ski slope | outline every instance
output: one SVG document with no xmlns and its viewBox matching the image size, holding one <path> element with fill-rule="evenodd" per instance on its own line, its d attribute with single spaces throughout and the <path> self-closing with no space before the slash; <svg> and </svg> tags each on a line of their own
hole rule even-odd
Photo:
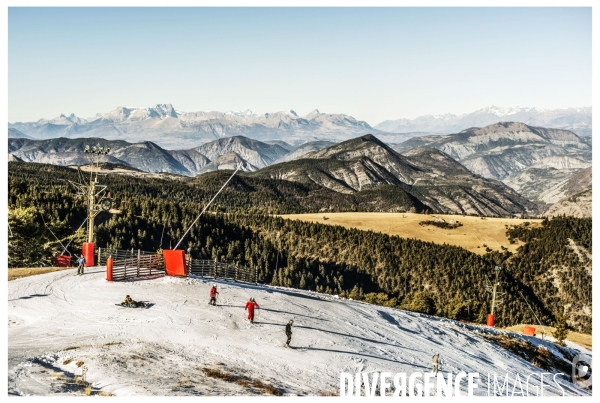
<svg viewBox="0 0 600 403">
<path fill-rule="evenodd" d="M 275 386 L 285 395 L 318 395 L 339 393 L 340 373 L 375 372 L 407 373 L 431 371 L 431 356 L 438 351 L 441 359 L 441 372 L 480 372 L 479 386 L 475 395 L 487 395 L 487 373 L 511 374 L 510 391 L 515 372 L 524 375 L 542 372 L 538 368 L 481 337 L 478 333 L 487 329 L 449 320 L 337 298 L 329 295 L 278 287 L 258 286 L 191 277 L 183 278 L 168 277 L 122 282 L 106 282 L 104 267 L 92 267 L 82 276 L 75 276 L 75 269 L 23 278 L 8 282 L 8 387 L 10 395 L 79 395 L 83 392 L 64 381 L 82 372 L 75 362 L 82 361 L 87 368 L 86 376 L 94 391 L 120 396 L 245 395 L 260 394 L 265 391 L 205 375 L 201 368 L 217 369 L 223 373 L 243 376 Z M 127 293 L 135 300 L 149 301 L 155 305 L 145 310 L 117 307 Z M 249 297 L 254 297 L 259 305 L 255 325 L 247 322 L 244 306 Z M 284 326 L 290 319 L 294 319 L 292 349 L 283 348 L 285 341 Z M 591 395 L 565 380 L 559 380 L 566 395 Z M 216 283 L 220 292 L 216 307 L 208 305 L 210 285 Z M 562 391 L 546 376 L 544 395 L 561 395 Z M 539 377 L 530 381 L 530 389 L 539 384 Z M 466 394 L 466 382 L 461 390 Z"/>
</svg>

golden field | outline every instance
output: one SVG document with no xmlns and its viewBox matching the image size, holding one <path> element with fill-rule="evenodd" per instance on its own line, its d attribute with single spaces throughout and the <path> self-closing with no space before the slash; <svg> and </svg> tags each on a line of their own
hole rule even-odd
<svg viewBox="0 0 600 403">
<path fill-rule="evenodd" d="M 570 341 L 579 345 L 589 350 L 592 350 L 592 335 L 590 334 L 580 333 L 572 331 L 569 331 L 567 335 L 566 340 Z M 530 326 L 535 328 L 536 335 L 541 335 L 543 329 L 538 325 L 529 325 L 521 324 L 518 325 L 507 327 L 504 329 L 517 333 L 522 333 L 525 326 Z M 554 327 L 544 326 L 547 335 L 551 336 L 555 329 Z"/>
<path fill-rule="evenodd" d="M 541 225 L 541 219 L 485 218 L 456 215 L 428 215 L 409 213 L 321 213 L 317 214 L 299 214 L 281 215 L 282 218 L 315 222 L 331 225 L 340 225 L 344 227 L 375 231 L 407 238 L 414 238 L 425 241 L 459 246 L 478 254 L 485 254 L 486 246 L 494 250 L 501 250 L 501 246 L 508 248 L 511 252 L 515 252 L 520 243 L 510 244 L 506 235 L 506 226 L 518 225 L 524 222 L 530 222 L 532 226 Z M 452 229 L 443 229 L 432 225 L 420 226 L 419 222 L 435 220 L 439 216 L 446 221 L 459 220 L 464 226 Z"/>
</svg>

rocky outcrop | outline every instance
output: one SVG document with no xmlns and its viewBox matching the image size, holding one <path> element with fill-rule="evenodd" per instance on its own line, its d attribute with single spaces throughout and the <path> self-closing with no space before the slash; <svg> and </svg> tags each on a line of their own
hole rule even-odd
<svg viewBox="0 0 600 403">
<path fill-rule="evenodd" d="M 569 182 L 583 172 L 588 171 L 591 173 L 591 163 L 570 157 L 560 156 L 562 157 L 549 157 L 544 159 L 529 167 L 515 177 L 508 178 L 505 183 L 518 192 L 541 206 L 554 204 L 563 198 L 569 195 L 583 191 L 587 186 L 581 187 L 581 185 L 574 190 L 569 190 Z M 591 174 L 590 178 L 589 186 L 591 186 Z"/>
<path fill-rule="evenodd" d="M 246 161 L 249 165 L 260 168 L 270 165 L 275 161 L 289 152 L 278 144 L 269 144 L 241 136 L 236 136 L 227 138 L 216 140 L 195 148 L 194 150 L 208 158 L 211 161 L 221 156 L 234 151 L 238 156 Z"/>
<path fill-rule="evenodd" d="M 575 195 L 570 196 L 561 200 L 550 207 L 543 215 L 549 217 L 559 216 L 562 215 L 578 217 L 592 217 L 592 189 L 588 189 Z"/>
<path fill-rule="evenodd" d="M 234 170 L 239 167 L 242 171 L 250 172 L 255 171 L 259 168 L 249 163 L 236 152 L 230 151 L 213 159 L 211 162 L 202 168 L 196 173 L 200 174 L 220 170 Z"/>
</svg>

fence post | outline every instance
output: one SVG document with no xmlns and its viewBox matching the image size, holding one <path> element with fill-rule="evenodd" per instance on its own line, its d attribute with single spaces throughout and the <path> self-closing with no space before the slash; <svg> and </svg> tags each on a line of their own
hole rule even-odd
<svg viewBox="0 0 600 403">
<path fill-rule="evenodd" d="M 98 250 L 98 264 L 101 265 L 102 265 L 102 248 L 99 247 Z"/>
<path fill-rule="evenodd" d="M 106 280 L 112 282 L 113 280 L 112 276 L 113 274 L 113 261 L 112 257 L 108 257 L 106 262 L 107 268 L 107 276 Z"/>
<path fill-rule="evenodd" d="M 215 257 L 214 262 L 213 280 L 214 279 L 216 279 L 217 267 L 217 260 Z"/>
<path fill-rule="evenodd" d="M 137 267 L 136 276 L 139 277 L 140 267 L 140 260 L 141 254 L 140 249 L 138 249 L 137 262 Z"/>
<path fill-rule="evenodd" d="M 255 282 L 256 286 L 258 283 L 257 270 L 256 266 L 254 269 L 255 271 Z"/>
<path fill-rule="evenodd" d="M 238 268 L 238 267 L 236 264 L 235 271 L 234 281 L 237 282 Z"/>
<path fill-rule="evenodd" d="M 127 277 L 127 259 L 124 259 L 124 275 L 123 279 L 126 279 Z"/>
</svg>

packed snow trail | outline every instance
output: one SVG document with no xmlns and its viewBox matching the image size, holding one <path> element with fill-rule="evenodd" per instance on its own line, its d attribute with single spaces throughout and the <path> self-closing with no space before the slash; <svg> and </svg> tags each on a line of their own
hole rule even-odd
<svg viewBox="0 0 600 403">
<path fill-rule="evenodd" d="M 440 373 L 480 372 L 480 384 L 475 394 L 486 395 L 487 373 L 497 373 L 499 377 L 511 372 L 511 392 L 514 374 L 541 373 L 540 369 L 485 339 L 459 322 L 334 297 L 307 291 L 218 281 L 192 277 L 167 277 L 121 282 L 106 282 L 103 267 L 86 268 L 84 276 L 74 276 L 75 269 L 23 278 L 8 282 L 8 318 L 9 394 L 30 395 L 81 394 L 69 386 L 63 380 L 81 372 L 76 363 L 81 360 L 88 367 L 87 378 L 95 390 L 119 396 L 134 395 L 249 395 L 263 392 L 233 382 L 205 376 L 202 368 L 211 368 L 237 376 L 245 376 L 274 386 L 287 395 L 339 394 L 340 373 L 373 372 L 407 373 L 431 371 L 431 358 L 435 352 L 440 352 Z M 128 294 L 135 300 L 154 303 L 149 309 L 133 309 L 116 306 Z M 251 296 L 260 305 L 253 325 L 247 322 L 244 306 Z M 567 395 L 589 395 L 589 393 L 564 380 L 559 380 Z M 291 349 L 284 348 L 286 322 L 294 320 Z M 208 305 L 211 284 L 218 284 L 218 306 Z M 561 390 L 546 377 L 544 394 L 562 394 Z M 540 384 L 537 376 L 531 383 L 531 388 Z M 462 393 L 467 393 L 465 382 Z"/>
</svg>

